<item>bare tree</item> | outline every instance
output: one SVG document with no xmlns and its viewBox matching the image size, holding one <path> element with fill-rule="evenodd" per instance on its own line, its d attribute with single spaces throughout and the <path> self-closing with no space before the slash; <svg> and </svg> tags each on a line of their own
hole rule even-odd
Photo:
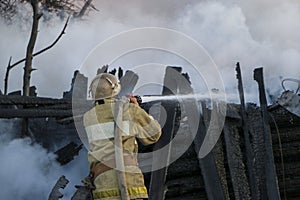
<svg viewBox="0 0 300 200">
<path fill-rule="evenodd" d="M 89 7 L 92 7 L 92 1 L 90 0 L 84 1 L 86 0 L 2 0 L 0 3 L 0 14 L 4 19 L 8 21 L 12 19 L 18 12 L 18 5 L 23 4 L 30 4 L 32 11 L 32 21 L 31 32 L 29 40 L 26 51 L 26 57 L 23 59 L 11 65 L 11 58 L 9 59 L 9 63 L 7 67 L 7 72 L 6 72 L 4 88 L 5 94 L 7 94 L 9 71 L 14 67 L 25 61 L 23 80 L 23 96 L 29 96 L 30 90 L 30 84 L 31 74 L 35 69 L 32 68 L 32 63 L 33 57 L 53 47 L 58 41 L 63 34 L 66 28 L 68 20 L 67 21 L 62 32 L 54 42 L 54 43 L 40 51 L 34 54 L 34 49 L 36 41 L 38 34 L 39 21 L 42 16 L 44 12 L 50 12 L 58 14 L 62 13 L 66 13 L 78 17 L 82 17 L 87 11 Z M 24 136 L 28 136 L 28 119 L 23 119 L 23 128 L 22 133 Z"/>
</svg>

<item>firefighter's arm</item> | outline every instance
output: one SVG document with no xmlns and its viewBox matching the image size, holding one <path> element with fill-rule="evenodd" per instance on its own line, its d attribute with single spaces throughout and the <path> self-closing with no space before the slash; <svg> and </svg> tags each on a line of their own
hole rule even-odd
<svg viewBox="0 0 300 200">
<path fill-rule="evenodd" d="M 137 134 L 137 138 L 145 145 L 149 145 L 154 143 L 160 138 L 161 134 L 161 127 L 159 123 L 151 116 L 141 108 L 137 105 L 131 105 L 133 106 L 135 111 L 133 117 L 134 115 L 134 121 L 136 129 Z"/>
</svg>

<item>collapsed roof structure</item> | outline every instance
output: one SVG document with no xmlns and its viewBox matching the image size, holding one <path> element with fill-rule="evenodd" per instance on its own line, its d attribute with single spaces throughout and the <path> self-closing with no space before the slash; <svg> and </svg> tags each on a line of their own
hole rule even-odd
<svg viewBox="0 0 300 200">
<path fill-rule="evenodd" d="M 148 152 L 162 148 L 169 144 L 167 153 L 154 157 L 149 158 L 141 157 L 141 162 L 148 161 L 141 168 L 146 171 L 145 178 L 151 199 L 155 200 L 166 199 L 174 200 L 185 199 L 189 200 L 208 199 L 298 199 L 300 195 L 300 155 L 300 97 L 297 92 L 285 91 L 275 104 L 267 106 L 263 80 L 262 69 L 256 69 L 253 75 L 259 87 L 260 106 L 244 102 L 242 81 L 239 66 L 237 64 L 237 74 L 241 104 L 227 104 L 226 113 L 221 113 L 219 108 L 225 102 L 210 102 L 212 106 L 208 106 L 207 102 L 201 102 L 200 120 L 196 123 L 198 128 L 196 134 L 192 133 L 186 107 L 180 105 L 180 101 L 160 100 L 161 101 L 143 103 L 142 107 L 147 110 L 158 103 L 165 109 L 167 114 L 166 122 L 163 128 L 163 135 L 159 142 L 150 147 L 141 147 L 140 152 Z M 63 99 L 55 99 L 31 97 L 0 96 L 0 117 L 4 118 L 23 117 L 33 118 L 29 125 L 33 127 L 33 134 L 44 146 L 49 147 L 44 138 L 51 138 L 61 139 L 54 132 L 59 129 L 75 138 L 76 142 L 80 142 L 74 123 L 71 98 L 75 88 L 78 88 L 75 96 L 79 94 L 86 96 L 87 78 L 76 71 L 70 93 L 66 92 Z M 201 157 L 199 153 L 214 114 L 224 116 L 224 126 L 213 128 L 220 129 L 221 134 L 213 148 L 205 157 Z M 64 164 L 71 160 L 82 147 L 73 143 L 55 152 L 65 152 L 58 159 Z M 161 96 L 187 94 L 193 91 L 191 86 L 173 84 L 174 89 L 164 88 Z M 63 176 L 54 187 L 48 200 L 60 199 L 63 195 L 57 190 L 64 187 L 69 182 Z M 165 76 L 164 84 L 175 81 L 172 73 L 176 72 L 189 79 L 188 75 L 183 73 L 181 67 L 167 67 Z M 51 117 L 51 123 L 55 129 L 50 129 L 42 135 L 36 134 L 38 125 L 45 122 L 41 118 Z M 128 85 L 127 92 L 133 89 L 138 78 L 132 71 L 124 75 L 123 81 Z M 83 186 L 77 186 L 78 190 L 71 199 L 90 199 L 89 194 Z M 182 141 L 189 139 L 192 141 L 184 153 L 171 163 L 173 155 L 182 150 Z M 151 168 L 157 162 L 164 163 L 165 167 L 153 170 L 145 170 Z M 80 79 L 80 88 L 73 87 L 76 78 Z M 93 105 L 87 101 L 83 110 L 86 110 Z M 106 67 L 98 71 L 108 71 Z M 70 157 L 66 156 L 66 152 L 70 152 Z M 173 140 L 174 136 L 180 140 Z"/>
</svg>

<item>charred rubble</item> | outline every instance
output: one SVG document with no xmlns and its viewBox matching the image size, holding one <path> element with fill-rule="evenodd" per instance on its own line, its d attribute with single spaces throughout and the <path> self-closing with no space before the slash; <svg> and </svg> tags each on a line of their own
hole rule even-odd
<svg viewBox="0 0 300 200">
<path fill-rule="evenodd" d="M 234 199 L 299 199 L 300 192 L 300 97 L 297 92 L 285 91 L 275 104 L 268 106 L 266 102 L 266 97 L 263 79 L 263 72 L 261 68 L 256 69 L 254 73 L 254 79 L 257 83 L 260 102 L 260 106 L 244 102 L 242 79 L 239 64 L 237 64 L 237 79 L 241 104 L 227 104 L 226 113 L 218 113 L 222 102 L 211 102 L 216 109 L 211 109 L 205 102 L 201 102 L 201 113 L 197 131 L 194 136 L 185 115 L 189 108 L 182 108 L 179 101 L 162 100 L 140 104 L 146 111 L 154 105 L 159 104 L 165 108 L 167 115 L 166 123 L 163 129 L 163 135 L 157 143 L 148 147 L 139 146 L 141 152 L 153 151 L 164 147 L 171 142 L 166 153 L 154 158 L 139 158 L 143 161 L 148 159 L 148 164 L 140 167 L 148 170 L 152 163 L 164 161 L 167 167 L 144 174 L 150 197 L 149 200 L 164 200 Z M 64 93 L 64 98 L 60 99 L 42 98 L 36 96 L 34 91 L 30 97 L 17 96 L 15 92 L 9 96 L 0 95 L 0 118 L 29 117 L 29 126 L 34 140 L 53 152 L 57 153 L 57 160 L 63 165 L 75 159 L 82 146 L 75 127 L 72 109 L 72 96 L 78 99 L 86 99 L 87 79 L 77 71 L 74 75 L 70 91 Z M 182 72 L 182 67 L 166 67 L 164 84 L 175 88 L 164 87 L 162 95 L 188 94 L 193 92 L 188 74 Z M 221 129 L 221 134 L 212 150 L 206 157 L 200 158 L 199 152 L 209 125 L 213 112 L 225 116 L 224 125 Z M 129 86 L 121 91 L 125 94 L 132 91 L 138 80 L 138 76 L 132 72 L 128 71 L 124 74 L 122 69 L 110 71 L 121 78 L 123 84 Z M 58 190 L 64 188 L 69 182 L 63 175 L 54 186 L 49 196 L 49 200 L 59 199 L 64 195 Z M 180 158 L 168 165 L 171 156 L 182 148 L 180 141 L 188 139 L 193 135 L 191 144 Z M 77 190 L 71 199 L 92 199 L 89 190 L 83 186 L 76 186 Z M 172 73 L 179 73 L 188 80 L 186 85 L 177 84 Z M 93 104 L 86 100 L 83 104 L 87 111 Z M 108 71 L 107 65 L 97 71 L 99 73 Z M 53 143 L 62 148 L 53 150 Z M 76 113 L 77 120 L 81 120 L 80 113 Z M 176 136 L 181 139 L 175 141 L 171 140 Z M 69 143 L 62 143 L 67 136 Z"/>
</svg>

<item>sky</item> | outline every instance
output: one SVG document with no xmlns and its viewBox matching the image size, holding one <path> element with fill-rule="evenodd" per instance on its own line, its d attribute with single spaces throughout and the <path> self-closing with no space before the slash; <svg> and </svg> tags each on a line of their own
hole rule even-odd
<svg viewBox="0 0 300 200">
<path fill-rule="evenodd" d="M 254 67 L 264 67 L 266 87 L 271 94 L 278 96 L 282 91 L 281 80 L 285 78 L 298 78 L 300 74 L 300 49 L 299 45 L 300 39 L 299 33 L 300 25 L 297 21 L 300 16 L 300 1 L 293 0 L 289 1 L 271 0 L 238 1 L 232 0 L 224 2 L 216 0 L 210 1 L 189 0 L 184 2 L 179 0 L 147 1 L 134 0 L 128 1 L 122 0 L 94 1 L 99 11 L 90 12 L 82 21 L 70 21 L 65 34 L 55 47 L 34 59 L 34 68 L 38 69 L 32 73 L 32 85 L 36 85 L 39 96 L 61 97 L 63 91 L 69 90 L 73 71 L 82 68 L 89 55 L 97 46 L 116 34 L 136 28 L 152 27 L 167 28 L 181 33 L 191 38 L 201 45 L 217 66 L 228 94 L 236 94 L 237 83 L 234 70 L 236 62 L 240 62 L 248 101 L 257 101 L 257 86 L 252 77 Z M 168 52 L 141 50 L 124 57 L 113 63 L 110 67 L 117 67 L 121 66 L 127 69 L 135 69 L 142 64 L 149 67 L 149 63 L 159 63 L 161 68 L 155 68 L 153 78 L 154 82 L 161 82 L 163 78 L 164 65 L 184 66 L 184 69 L 192 74 L 194 66 Z M 16 61 L 24 57 L 29 34 L 30 24 L 20 26 L 17 19 L 15 24 L 7 26 L 1 22 L 0 39 L 0 80 L 4 80 L 4 73 L 10 56 Z M 62 29 L 64 22 L 54 18 L 50 23 L 40 23 L 39 34 L 35 50 L 38 50 L 52 43 Z M 22 88 L 23 65 L 18 65 L 11 73 L 9 83 L 9 91 L 17 90 Z M 191 76 L 194 89 L 198 92 L 204 90 L 196 77 Z M 105 64 L 95 60 L 93 64 L 95 69 Z M 213 73 L 210 77 L 204 77 L 204 79 L 215 79 Z M 0 87 L 3 92 L 3 81 L 0 81 Z M 177 42 L 171 41 L 175 47 Z M 141 80 L 148 78 L 141 76 Z"/>
<path fill-rule="evenodd" d="M 242 71 L 247 101 L 258 102 L 257 84 L 253 79 L 253 70 L 257 67 L 264 67 L 265 82 L 267 91 L 271 94 L 277 96 L 282 92 L 281 81 L 285 78 L 300 78 L 300 22 L 300 2 L 296 0 L 283 1 L 279 0 L 247 0 L 243 1 L 231 0 L 226 1 L 214 0 L 207 1 L 201 0 L 154 0 L 150 1 L 142 0 L 98 0 L 94 2 L 99 11 L 90 12 L 82 21 L 70 21 L 65 34 L 54 48 L 45 53 L 34 58 L 33 67 L 37 69 L 32 75 L 32 85 L 36 85 L 39 96 L 61 97 L 63 92 L 69 90 L 74 70 L 85 70 L 85 64 L 91 54 L 102 44 L 114 35 L 139 28 L 150 27 L 167 28 L 183 34 L 200 44 L 216 66 L 224 84 L 227 93 L 237 97 L 237 82 L 234 71 L 236 62 L 240 62 Z M 1 131 L 0 150 L 0 182 L 1 190 L 0 199 L 11 199 L 11 194 L 18 190 L 18 197 L 13 199 L 32 199 L 32 195 L 46 198 L 59 176 L 63 174 L 73 181 L 69 187 L 71 187 L 85 175 L 82 169 L 86 169 L 86 157 L 85 152 L 81 153 L 75 163 L 62 168 L 58 166 L 53 155 L 38 145 L 31 145 L 28 140 L 20 139 L 12 139 L 9 135 L 16 130 L 16 122 L 1 120 L 0 133 Z M 181 57 L 166 51 L 143 49 L 121 56 L 112 63 L 112 67 L 122 67 L 140 72 L 140 79 L 160 85 L 163 79 L 164 65 L 185 66 L 184 70 L 190 73 L 193 87 L 196 92 L 205 91 L 203 82 L 195 73 L 195 67 Z M 16 19 L 14 24 L 8 26 L 0 20 L 0 88 L 3 92 L 3 83 L 5 71 L 10 55 L 14 62 L 24 57 L 30 29 L 30 21 L 24 22 Z M 53 18 L 49 23 L 41 22 L 36 48 L 38 50 L 52 43 L 62 29 L 64 22 Z M 9 91 L 22 89 L 23 64 L 10 71 Z M 185 45 L 164 37 L 161 42 L 169 47 L 181 47 Z M 27 172 L 29 178 L 23 179 L 19 178 L 22 173 L 16 164 L 22 161 L 22 170 Z M 105 64 L 95 59 L 90 62 L 93 70 Z M 214 80 L 216 73 L 201 78 L 205 80 Z M 136 91 L 146 94 L 153 92 L 137 88 Z M 107 56 L 110 51 L 102 51 L 101 57 Z M 39 178 L 39 184 L 35 181 L 29 177 L 35 177 Z M 288 89 L 294 89 L 296 85 L 289 85 Z M 30 193 L 31 188 L 35 188 L 35 194 Z M 70 189 L 66 199 L 71 195 Z M 125 42 L 116 45 L 124 46 Z M 190 52 L 191 55 L 199 52 Z"/>
</svg>

